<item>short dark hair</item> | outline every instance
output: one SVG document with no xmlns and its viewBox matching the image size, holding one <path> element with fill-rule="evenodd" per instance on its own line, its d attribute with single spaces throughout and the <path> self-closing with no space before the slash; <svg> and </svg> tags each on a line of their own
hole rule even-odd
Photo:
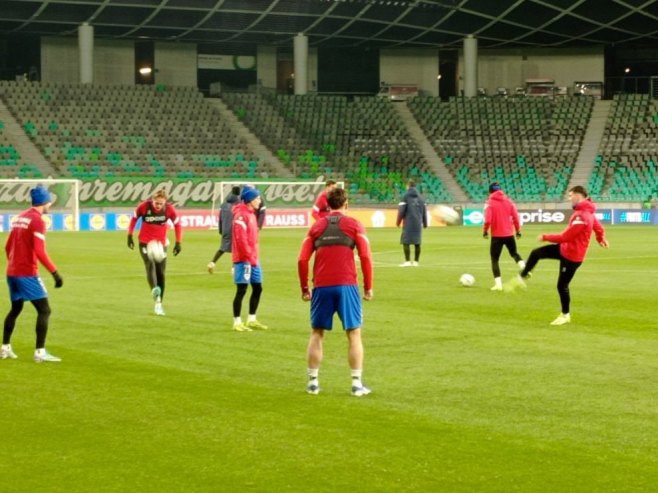
<svg viewBox="0 0 658 493">
<path fill-rule="evenodd" d="M 231 194 L 240 196 L 240 187 L 238 186 L 233 186 L 231 190 Z"/>
<path fill-rule="evenodd" d="M 328 192 L 327 197 L 327 201 L 331 209 L 334 210 L 340 209 L 347 201 L 347 192 L 343 189 L 338 187 Z"/>
<path fill-rule="evenodd" d="M 577 193 L 583 195 L 583 197 L 587 198 L 588 196 L 588 194 L 586 190 L 583 186 L 577 185 L 573 187 L 569 190 L 569 191 L 573 193 Z"/>
<path fill-rule="evenodd" d="M 333 180 L 327 180 L 325 183 L 325 187 L 330 187 L 328 186 L 336 185 L 337 182 Z"/>
<path fill-rule="evenodd" d="M 416 182 L 412 179 L 409 179 L 407 183 L 408 187 L 414 187 L 416 186 Z"/>
</svg>

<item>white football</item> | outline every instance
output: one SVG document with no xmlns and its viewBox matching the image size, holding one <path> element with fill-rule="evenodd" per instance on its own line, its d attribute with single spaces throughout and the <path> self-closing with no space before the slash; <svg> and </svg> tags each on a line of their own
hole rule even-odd
<svg viewBox="0 0 658 493">
<path fill-rule="evenodd" d="M 162 262 L 166 257 L 166 255 L 163 244 L 159 241 L 155 240 L 151 240 L 146 246 L 146 253 L 148 258 L 153 261 L 157 263 Z"/>
<path fill-rule="evenodd" d="M 460 217 L 459 213 L 452 208 L 448 206 L 444 205 L 435 205 L 431 211 L 433 216 L 443 222 L 449 224 L 455 224 L 459 222 Z"/>
<path fill-rule="evenodd" d="M 462 286 L 466 287 L 470 287 L 474 285 L 475 281 L 475 279 L 473 275 L 466 273 L 465 273 L 460 276 L 459 281 Z"/>
</svg>

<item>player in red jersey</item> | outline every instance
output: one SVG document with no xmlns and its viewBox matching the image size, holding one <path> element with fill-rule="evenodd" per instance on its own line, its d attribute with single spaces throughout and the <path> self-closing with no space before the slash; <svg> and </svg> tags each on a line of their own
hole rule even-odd
<svg viewBox="0 0 658 493">
<path fill-rule="evenodd" d="M 41 215 L 48 212 L 51 202 L 50 193 L 40 185 L 30 191 L 32 207 L 19 215 L 13 222 L 5 247 L 7 258 L 7 280 L 11 303 L 11 308 L 4 321 L 3 341 L 0 350 L 0 359 L 16 359 L 17 355 L 13 352 L 10 342 L 16 321 L 22 310 L 25 301 L 30 301 L 37 311 L 36 330 L 36 346 L 34 357 L 35 362 L 59 362 L 61 359 L 48 353 L 45 348 L 49 319 L 51 312 L 46 289 L 38 273 L 38 261 L 53 275 L 56 289 L 63 285 L 63 279 L 58 273 L 55 265 L 48 256 L 45 245 L 46 226 Z"/>
<path fill-rule="evenodd" d="M 328 215 L 331 209 L 327 201 L 327 196 L 330 191 L 337 187 L 336 181 L 332 180 L 327 180 L 325 183 L 325 189 L 318 195 L 314 204 L 312 208 L 312 216 L 316 221 L 325 216 Z"/>
<path fill-rule="evenodd" d="M 361 337 L 362 318 L 362 306 L 358 288 L 356 264 L 353 249 L 357 248 L 363 276 L 364 300 L 370 300 L 373 296 L 373 269 L 371 252 L 364 226 L 357 220 L 345 215 L 347 204 L 347 195 L 344 189 L 336 188 L 328 192 L 327 199 L 331 210 L 330 214 L 319 220 L 312 226 L 303 242 L 298 259 L 298 271 L 303 301 L 311 301 L 311 322 L 312 330 L 307 349 L 308 373 L 307 393 L 316 394 L 320 392 L 318 377 L 319 369 L 323 356 L 323 338 L 326 330 L 332 330 L 333 314 L 337 313 L 346 332 L 349 345 L 348 360 L 351 370 L 352 384 L 351 391 L 353 396 L 364 396 L 372 391 L 362 383 L 362 373 L 364 353 Z M 309 262 L 315 252 L 315 258 L 313 268 L 313 292 L 311 293 L 308 280 Z"/>
<path fill-rule="evenodd" d="M 154 310 L 156 315 L 165 315 L 162 302 L 165 289 L 166 258 L 160 262 L 155 262 L 147 257 L 147 244 L 151 241 L 155 240 L 160 242 L 166 250 L 168 244 L 167 233 L 168 223 L 173 224 L 175 235 L 175 245 L 173 249 L 174 257 L 181 253 L 182 230 L 179 219 L 173 205 L 167 202 L 167 193 L 162 189 L 155 192 L 152 198 L 141 203 L 137 206 L 128 228 L 127 244 L 130 249 L 134 249 L 133 233 L 138 219 L 142 219 L 141 227 L 138 238 L 139 244 L 139 252 L 145 265 L 146 276 L 155 304 Z"/>
</svg>

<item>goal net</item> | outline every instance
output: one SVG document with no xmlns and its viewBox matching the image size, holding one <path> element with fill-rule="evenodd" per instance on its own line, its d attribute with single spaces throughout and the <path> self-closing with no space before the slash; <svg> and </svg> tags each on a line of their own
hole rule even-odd
<svg viewBox="0 0 658 493">
<path fill-rule="evenodd" d="M 80 191 L 80 181 L 71 179 L 0 179 L 0 230 L 5 231 L 9 230 L 11 222 L 15 216 L 31 206 L 30 190 L 38 185 L 44 186 L 51 194 L 52 202 L 49 212 L 45 217 L 46 223 L 50 230 L 79 231 L 80 225 L 79 197 Z"/>
<path fill-rule="evenodd" d="M 325 181 L 304 182 L 300 181 L 294 182 L 287 182 L 272 181 L 268 182 L 249 182 L 248 184 L 258 189 L 267 208 L 306 208 L 311 209 L 318 194 L 325 188 Z M 230 181 L 222 181 L 220 182 L 215 182 L 213 187 L 211 211 L 213 215 L 217 213 L 225 199 L 230 193 L 232 187 L 236 186 L 242 188 L 246 182 Z M 342 188 L 344 187 L 344 182 L 338 180 L 337 185 Z"/>
</svg>

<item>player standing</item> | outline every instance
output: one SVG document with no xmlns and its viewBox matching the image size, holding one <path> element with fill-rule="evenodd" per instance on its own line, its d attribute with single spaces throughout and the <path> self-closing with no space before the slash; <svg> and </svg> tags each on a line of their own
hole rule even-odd
<svg viewBox="0 0 658 493">
<path fill-rule="evenodd" d="M 323 358 L 323 340 L 325 332 L 332 330 L 334 312 L 338 314 L 348 338 L 348 360 L 351 371 L 352 384 L 351 389 L 352 395 L 361 397 L 372 391 L 362 383 L 364 351 L 361 336 L 361 330 L 363 318 L 361 301 L 358 288 L 356 264 L 353 250 L 356 246 L 360 261 L 363 276 L 364 300 L 370 300 L 373 296 L 373 269 L 370 248 L 364 226 L 357 220 L 345 215 L 347 204 L 347 195 L 344 189 L 336 188 L 328 192 L 327 199 L 331 210 L 330 214 L 319 220 L 312 226 L 302 244 L 298 260 L 298 272 L 303 301 L 311 301 L 311 325 L 312 329 L 307 350 L 308 381 L 306 390 L 310 394 L 318 394 L 320 390 L 318 377 L 320 365 Z M 309 261 L 315 252 L 315 258 L 313 268 L 313 290 L 311 294 L 308 281 Z"/>
<path fill-rule="evenodd" d="M 46 351 L 45 345 L 51 311 L 45 286 L 38 274 L 38 261 L 53 275 L 56 289 L 62 287 L 63 281 L 46 250 L 45 243 L 46 226 L 41 215 L 48 212 L 51 202 L 51 197 L 48 191 L 40 185 L 30 190 L 32 207 L 19 215 L 13 222 L 5 247 L 7 258 L 7 279 L 11 304 L 11 308 L 4 321 L 3 341 L 0 350 L 0 359 L 16 359 L 17 355 L 13 351 L 10 341 L 18 317 L 22 311 L 25 301 L 30 301 L 37 311 L 36 330 L 36 340 L 34 362 L 61 362 L 60 358 L 52 355 Z"/>
<path fill-rule="evenodd" d="M 259 249 L 258 238 L 259 230 L 257 216 L 261 203 L 260 193 L 257 189 L 250 187 L 244 187 L 240 195 L 241 202 L 234 206 L 233 211 L 232 238 L 232 253 L 234 280 L 236 287 L 236 292 L 233 302 L 233 330 L 240 332 L 250 331 L 254 329 L 267 331 L 268 327 L 257 320 L 256 315 L 262 292 L 262 270 L 259 260 Z M 241 308 L 243 299 L 246 294 L 248 284 L 251 285 L 252 291 L 249 302 L 249 312 L 247 322 L 243 323 L 241 317 Z"/>
<path fill-rule="evenodd" d="M 164 296 L 165 286 L 166 258 L 159 262 L 152 261 L 147 255 L 146 247 L 149 242 L 155 240 L 160 242 L 166 251 L 168 242 L 167 235 L 168 222 L 173 223 L 175 234 L 175 245 L 173 249 L 174 257 L 181 252 L 182 230 L 178 216 L 173 205 L 167 202 L 167 195 L 164 189 L 159 189 L 154 193 L 153 197 L 139 204 L 132 217 L 128 228 L 127 244 L 130 249 L 134 249 L 133 233 L 138 219 L 142 219 L 141 227 L 138 238 L 139 244 L 139 251 L 145 267 L 147 281 L 151 290 L 151 294 L 155 303 L 154 309 L 155 315 L 165 316 L 162 301 Z"/>
</svg>

